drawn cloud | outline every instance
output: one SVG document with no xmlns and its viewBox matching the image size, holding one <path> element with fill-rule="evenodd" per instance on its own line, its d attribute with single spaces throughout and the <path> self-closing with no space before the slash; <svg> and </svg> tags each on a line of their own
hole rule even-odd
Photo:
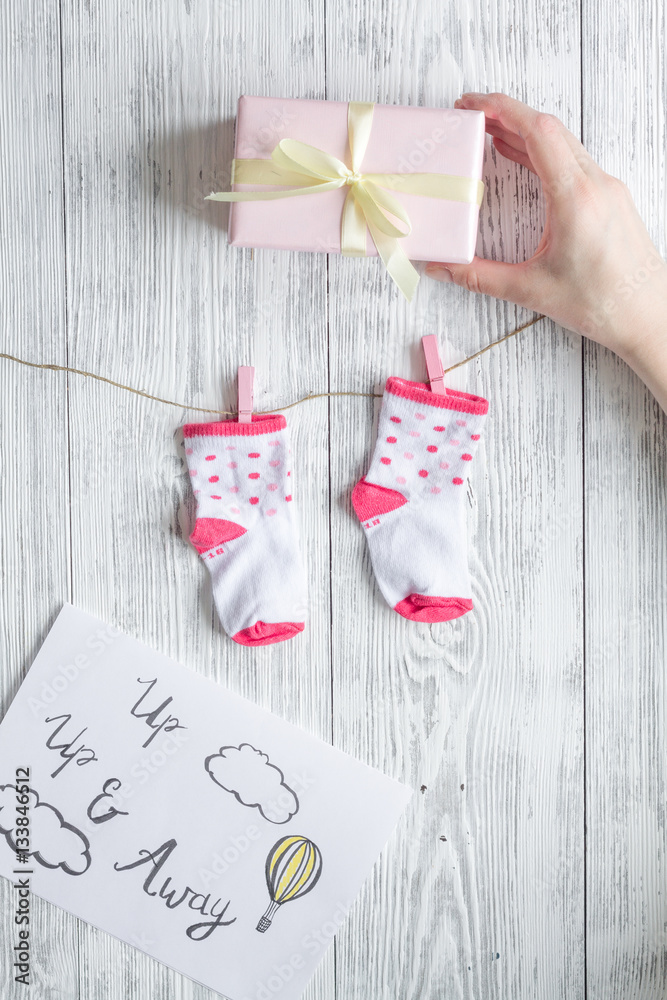
<svg viewBox="0 0 667 1000">
<path fill-rule="evenodd" d="M 86 836 L 66 821 L 56 808 L 45 802 L 41 802 L 36 791 L 29 789 L 29 801 L 28 806 L 30 846 L 29 856 L 45 867 L 53 869 L 59 868 L 69 875 L 80 875 L 86 872 L 91 865 L 90 845 Z M 15 840 L 17 812 L 17 793 L 14 784 L 0 785 L 0 831 L 12 851 L 16 852 L 18 848 Z"/>
<path fill-rule="evenodd" d="M 299 804 L 296 794 L 284 781 L 282 770 L 270 763 L 268 755 L 246 743 L 237 746 L 222 746 L 219 752 L 206 758 L 205 767 L 212 780 L 226 791 L 234 795 L 238 802 L 250 808 L 256 808 L 267 821 L 279 825 L 286 823 L 298 812 Z"/>
</svg>

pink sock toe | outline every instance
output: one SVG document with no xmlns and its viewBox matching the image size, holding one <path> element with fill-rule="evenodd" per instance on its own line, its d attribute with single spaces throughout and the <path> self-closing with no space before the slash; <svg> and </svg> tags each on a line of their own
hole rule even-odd
<svg viewBox="0 0 667 1000">
<path fill-rule="evenodd" d="M 267 623 L 259 621 L 253 625 L 236 633 L 232 637 L 237 643 L 247 646 L 255 646 L 266 645 L 283 641 L 291 638 L 304 630 L 306 623 L 300 622 Z"/>
<path fill-rule="evenodd" d="M 410 620 L 432 623 L 450 620 L 461 616 L 473 608 L 473 602 L 469 599 L 457 598 L 433 597 L 413 593 L 397 604 L 394 609 L 397 613 Z"/>
</svg>

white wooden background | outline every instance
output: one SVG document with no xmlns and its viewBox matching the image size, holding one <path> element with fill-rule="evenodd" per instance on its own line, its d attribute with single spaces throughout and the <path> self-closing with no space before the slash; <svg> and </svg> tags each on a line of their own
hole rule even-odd
<svg viewBox="0 0 667 1000">
<path fill-rule="evenodd" d="M 250 652 L 226 639 L 214 615 L 207 573 L 186 540 L 191 507 L 179 427 L 194 415 L 80 377 L 29 370 L 1 360 L 1 709 L 4 713 L 63 601 L 69 600 L 420 790 L 308 990 L 306 1000 L 662 999 L 667 989 L 666 723 L 667 423 L 637 379 L 608 352 L 544 322 L 462 370 L 458 384 L 491 399 L 484 451 L 468 490 L 475 611 L 457 622 L 435 625 L 409 623 L 385 607 L 372 577 L 363 535 L 350 511 L 350 489 L 367 465 L 374 439 L 374 402 L 356 398 L 320 400 L 289 411 L 296 456 L 296 492 L 310 574 L 312 609 L 308 630 L 296 641 Z M 2 351 L 97 372 L 169 398 L 231 409 L 238 363 L 258 366 L 258 408 L 276 407 L 312 390 L 379 390 L 388 374 L 425 378 L 418 338 L 429 331 L 446 338 L 452 360 L 475 351 L 528 317 L 524 311 L 424 279 L 410 308 L 372 261 L 227 248 L 224 208 L 203 202 L 204 194 L 227 184 L 236 100 L 241 93 L 447 106 L 465 89 L 505 91 L 561 116 L 605 168 L 628 181 L 660 250 L 665 254 L 667 73 L 663 0 L 608 5 L 604 0 L 469 0 L 455 4 L 377 0 L 21 0 L 1 6 L 0 178 Z M 214 994 L 50 905 L 35 899 L 34 987 L 29 991 L 12 983 L 10 895 L 0 884 L 0 993 L 3 998 L 204 1000 Z M 488 149 L 478 252 L 512 261 L 532 252 L 543 221 L 538 182 Z"/>
</svg>

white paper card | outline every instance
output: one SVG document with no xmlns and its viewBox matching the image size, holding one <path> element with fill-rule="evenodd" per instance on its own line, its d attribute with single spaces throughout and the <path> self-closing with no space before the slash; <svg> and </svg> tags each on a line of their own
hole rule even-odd
<svg viewBox="0 0 667 1000">
<path fill-rule="evenodd" d="M 64 606 L 0 726 L 0 873 L 14 882 L 29 876 L 32 891 L 233 1000 L 299 997 L 409 800 L 411 790 L 70 605 Z M 28 861 L 17 860 L 17 851 L 28 847 Z M 30 844 L 22 842 L 26 814 Z"/>
</svg>

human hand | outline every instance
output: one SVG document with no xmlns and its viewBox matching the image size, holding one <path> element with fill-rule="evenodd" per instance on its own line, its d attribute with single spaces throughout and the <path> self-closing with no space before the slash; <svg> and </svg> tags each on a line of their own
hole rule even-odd
<svg viewBox="0 0 667 1000">
<path fill-rule="evenodd" d="M 555 116 L 543 114 L 501 93 L 463 95 L 455 107 L 485 112 L 487 129 L 498 152 L 534 172 L 540 178 L 546 203 L 546 221 L 539 245 L 531 258 L 521 263 L 505 263 L 475 258 L 470 265 L 430 263 L 425 270 L 428 275 L 544 313 L 564 327 L 591 338 L 617 352 L 644 377 L 640 369 L 658 349 L 667 358 L 667 267 L 653 244 L 625 183 L 603 171 L 571 132 Z"/>
</svg>

